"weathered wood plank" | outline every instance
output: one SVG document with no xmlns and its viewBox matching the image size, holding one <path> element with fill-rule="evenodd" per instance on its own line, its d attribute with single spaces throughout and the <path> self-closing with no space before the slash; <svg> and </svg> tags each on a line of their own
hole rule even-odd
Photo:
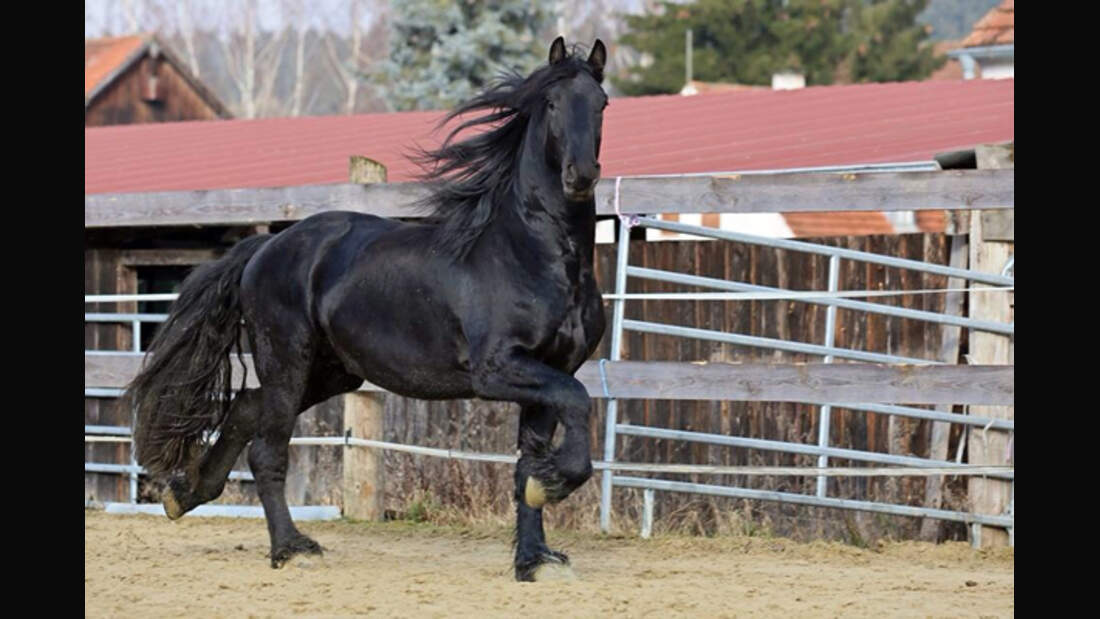
<svg viewBox="0 0 1100 619">
<path fill-rule="evenodd" d="M 625 399 L 787 401 L 826 401 L 931 404 L 951 403 L 1004 405 L 1012 403 L 1014 395 L 1014 365 L 922 366 L 863 364 L 747 364 L 621 361 L 606 363 L 608 385 L 612 395 Z M 137 372 L 141 361 L 138 355 L 119 354 L 85 354 L 85 385 L 89 387 L 122 387 Z M 601 397 L 603 392 L 598 363 L 590 360 L 575 374 L 593 397 Z M 249 371 L 249 384 L 256 387 L 255 372 Z M 379 388 L 368 384 L 360 390 L 371 391 Z"/>
<path fill-rule="evenodd" d="M 743 213 L 822 211 L 892 211 L 897 210 L 1014 208 L 1014 176 L 1003 171 L 953 170 L 949 171 L 893 173 L 745 175 L 623 179 L 620 188 L 621 211 L 632 213 L 716 213 L 720 212 Z M 614 214 L 614 182 L 603 182 L 597 188 L 597 213 Z"/>
<path fill-rule="evenodd" d="M 975 158 L 978 169 L 982 170 L 1005 169 L 1014 169 L 1014 142 L 999 144 L 986 144 L 975 146 Z"/>
<path fill-rule="evenodd" d="M 999 273 L 1013 253 L 1013 242 L 993 241 L 985 232 L 986 217 L 973 217 L 971 221 L 970 246 L 970 263 L 973 270 Z M 969 480 L 968 497 L 972 512 L 983 514 L 1002 514 L 1008 506 L 1012 496 L 1012 485 L 1002 480 L 975 478 Z M 1003 433 L 989 433 L 970 431 L 968 444 L 969 464 L 1001 464 L 1014 462 L 1010 435 Z M 970 331 L 969 354 L 973 363 L 1014 363 L 1012 339 L 1003 335 Z M 999 294 L 972 294 L 969 303 L 970 317 L 1005 322 L 1013 322 L 1013 311 L 1009 297 Z M 985 145 L 975 148 L 979 167 L 1010 168 L 1014 167 L 1014 147 L 1010 145 Z M 1000 528 L 981 526 L 979 538 L 971 541 L 982 547 L 1003 547 L 1009 544 L 1009 532 Z M 1010 406 L 972 406 L 969 411 L 972 415 L 1003 419 L 1014 419 L 1014 407 Z"/>
<path fill-rule="evenodd" d="M 623 179 L 619 190 L 622 212 L 644 214 L 717 212 L 744 213 L 820 211 L 884 211 L 937 209 L 1010 209 L 1014 207 L 1014 170 L 951 170 L 932 172 L 841 174 L 797 174 Z M 267 188 L 116 194 L 85 195 L 85 227 L 173 225 L 238 225 L 297 220 L 325 210 L 349 210 L 389 217 L 418 217 L 418 213 L 405 206 L 426 194 L 426 187 L 420 183 L 382 183 L 374 184 L 338 184 Z M 605 179 L 597 188 L 597 214 L 614 214 L 614 180 Z"/>
<path fill-rule="evenodd" d="M 1014 210 L 1006 210 L 1004 211 L 989 211 L 981 213 L 983 241 L 1014 241 Z"/>
<path fill-rule="evenodd" d="M 223 252 L 215 249 L 140 249 L 120 250 L 120 263 L 125 266 L 188 266 L 201 264 L 218 258 Z"/>
<path fill-rule="evenodd" d="M 85 196 L 85 227 L 98 227 L 201 225 L 241 225 L 298 220 L 320 212 L 332 210 L 351 210 L 387 217 L 414 217 L 418 214 L 405 206 L 425 194 L 423 186 L 414 183 L 366 184 L 337 184 L 266 188 L 119 194 L 94 194 Z"/>
</svg>

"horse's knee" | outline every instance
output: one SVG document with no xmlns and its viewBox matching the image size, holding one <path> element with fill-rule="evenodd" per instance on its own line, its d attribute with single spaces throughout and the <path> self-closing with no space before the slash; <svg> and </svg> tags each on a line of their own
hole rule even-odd
<svg viewBox="0 0 1100 619">
<path fill-rule="evenodd" d="M 574 489 L 580 486 L 593 476 L 594 471 L 590 457 L 582 458 L 571 458 L 559 464 L 559 472 L 565 481 L 568 488 Z"/>
<path fill-rule="evenodd" d="M 579 382 L 561 391 L 558 396 L 559 405 L 570 414 L 580 416 L 587 426 L 587 419 L 591 406 L 591 399 L 587 392 Z"/>
<path fill-rule="evenodd" d="M 248 463 L 257 482 L 261 484 L 268 482 L 284 482 L 288 461 L 288 447 L 289 437 L 285 442 L 266 440 L 262 437 L 256 437 L 248 448 Z"/>
</svg>

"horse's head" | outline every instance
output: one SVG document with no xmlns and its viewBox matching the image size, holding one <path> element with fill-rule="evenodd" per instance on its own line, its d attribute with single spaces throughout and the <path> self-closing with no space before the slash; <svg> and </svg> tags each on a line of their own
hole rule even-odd
<svg viewBox="0 0 1100 619">
<path fill-rule="evenodd" d="M 556 210 L 592 200 L 600 172 L 599 158 L 603 112 L 608 100 L 601 86 L 607 50 L 598 39 L 587 57 L 568 53 L 562 38 L 558 37 L 550 47 L 549 62 L 526 77 L 514 71 L 506 72 L 480 94 L 456 107 L 440 121 L 439 127 L 460 116 L 481 112 L 454 127 L 438 149 L 420 152 L 416 159 L 427 171 L 421 178 L 432 183 L 435 188 L 419 205 L 432 209 L 432 217 L 443 223 L 435 241 L 437 249 L 458 258 L 466 255 L 502 205 L 517 204 L 516 197 L 547 198 L 542 206 Z M 479 128 L 460 142 L 453 139 L 465 130 Z M 526 192 L 519 197 L 510 193 L 514 190 Z"/>
<path fill-rule="evenodd" d="M 568 56 L 562 37 L 558 37 L 550 47 L 549 62 L 552 71 L 557 67 L 568 69 L 567 65 L 574 65 L 577 70 L 567 72 L 564 78 L 553 82 L 543 91 L 545 111 L 546 147 L 547 160 L 560 174 L 564 195 L 569 201 L 591 200 L 600 174 L 599 154 L 602 128 L 602 113 L 609 100 L 601 86 L 606 58 L 606 48 L 598 38 L 585 62 Z"/>
</svg>

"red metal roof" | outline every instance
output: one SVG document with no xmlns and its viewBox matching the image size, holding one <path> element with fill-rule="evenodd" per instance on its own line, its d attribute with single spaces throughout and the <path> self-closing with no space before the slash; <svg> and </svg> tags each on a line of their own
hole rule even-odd
<svg viewBox="0 0 1100 619">
<path fill-rule="evenodd" d="M 706 172 L 931 160 L 936 153 L 1014 140 L 1014 79 L 910 82 L 813 87 L 788 91 L 746 90 L 690 96 L 672 95 L 613 99 L 605 114 L 602 162 L 604 176 Z M 278 186 L 347 182 L 349 155 L 365 155 L 386 165 L 390 182 L 411 181 L 417 169 L 405 156 L 412 145 L 437 145 L 445 132 L 432 130 L 443 111 L 342 116 L 203 121 L 85 128 L 85 193 L 135 192 Z"/>
</svg>

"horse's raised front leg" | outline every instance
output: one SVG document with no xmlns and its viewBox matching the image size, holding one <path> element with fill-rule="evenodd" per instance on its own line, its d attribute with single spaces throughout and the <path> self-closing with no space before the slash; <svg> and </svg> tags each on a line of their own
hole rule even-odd
<svg viewBox="0 0 1100 619">
<path fill-rule="evenodd" d="M 263 391 L 264 414 L 260 417 L 259 430 L 249 449 L 248 460 L 257 484 L 259 496 L 263 506 L 271 542 L 271 564 L 273 568 L 280 568 L 295 554 L 322 554 L 322 547 L 312 539 L 298 531 L 291 518 L 285 494 L 285 483 L 288 464 L 288 449 L 301 397 L 282 385 L 276 386 L 264 386 Z"/>
<path fill-rule="evenodd" d="M 515 401 L 522 406 L 537 406 L 548 410 L 564 428 L 564 439 L 559 447 L 551 451 L 548 444 L 545 449 L 532 449 L 523 494 L 525 504 L 536 508 L 561 501 L 592 476 L 591 450 L 589 432 L 590 399 L 583 385 L 572 376 L 538 361 L 519 355 L 502 355 L 478 364 L 473 376 L 474 393 L 483 399 Z"/>
<path fill-rule="evenodd" d="M 535 469 L 549 461 L 547 457 L 557 422 L 555 415 L 547 408 L 536 406 L 527 406 L 521 410 L 518 444 L 521 454 L 515 470 L 515 495 L 517 514 L 514 569 L 516 581 L 532 581 L 550 578 L 557 574 L 567 574 L 568 570 L 551 570 L 550 567 L 569 566 L 568 557 L 563 553 L 552 550 L 546 545 L 542 516 L 542 507 L 533 507 L 527 504 L 525 497 L 527 479 L 535 473 Z"/>
<path fill-rule="evenodd" d="M 167 516 L 174 520 L 200 505 L 220 496 L 230 472 L 239 455 L 257 431 L 262 398 L 258 389 L 248 389 L 238 394 L 234 399 L 226 420 L 221 427 L 218 439 L 202 457 L 195 468 L 188 471 L 185 476 L 172 478 L 163 492 L 162 500 Z"/>
</svg>

